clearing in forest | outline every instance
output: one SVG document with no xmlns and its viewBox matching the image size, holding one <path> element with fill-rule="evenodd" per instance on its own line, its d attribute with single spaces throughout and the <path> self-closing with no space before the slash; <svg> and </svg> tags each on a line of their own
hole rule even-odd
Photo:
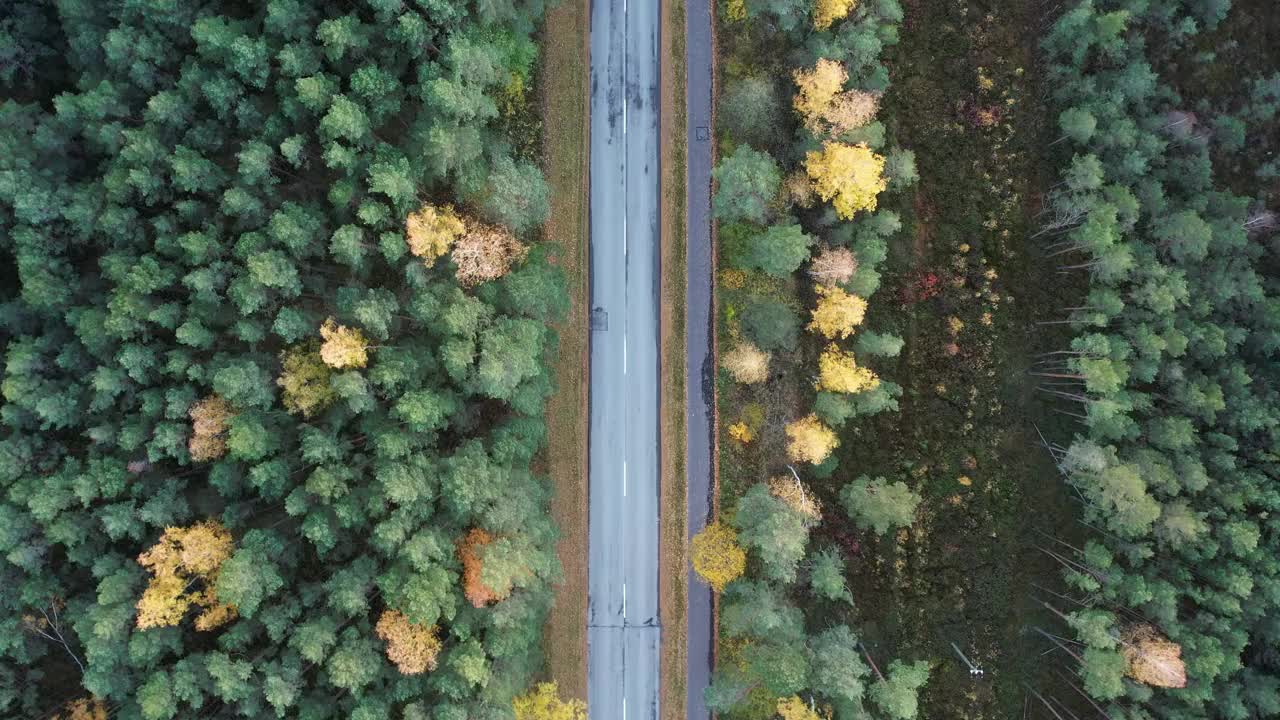
<svg viewBox="0 0 1280 720">
<path fill-rule="evenodd" d="M 1037 657 L 1046 643 L 1031 628 L 1049 622 L 1036 599 L 1061 590 L 1054 561 L 1039 549 L 1075 535 L 1076 508 L 1038 440 L 1036 426 L 1057 437 L 1069 436 L 1071 418 L 1055 414 L 1037 397 L 1036 354 L 1066 347 L 1066 326 L 1037 324 L 1064 316 L 1055 310 L 1078 292 L 1033 245 L 1040 154 L 1046 119 L 1035 78 L 1035 52 L 1026 39 L 1038 37 L 1036 4 L 1003 0 L 984 5 L 964 0 L 908 1 L 901 42 L 888 56 L 893 79 L 882 113 L 896 142 L 915 151 L 921 179 L 915 195 L 898 198 L 905 227 L 892 246 L 882 297 L 868 316 L 874 324 L 895 328 L 907 342 L 891 377 L 905 388 L 898 413 L 885 413 L 854 426 L 855 438 L 839 450 L 845 472 L 902 480 L 925 496 L 915 524 L 867 547 L 869 535 L 827 528 L 850 552 L 850 584 L 857 606 L 851 614 L 873 657 L 923 657 L 936 664 L 921 699 L 921 717 L 1018 717 L 1026 699 L 1024 683 L 1042 689 L 1054 686 L 1052 662 Z M 978 676 L 958 657 L 957 649 L 983 671 Z"/>
</svg>

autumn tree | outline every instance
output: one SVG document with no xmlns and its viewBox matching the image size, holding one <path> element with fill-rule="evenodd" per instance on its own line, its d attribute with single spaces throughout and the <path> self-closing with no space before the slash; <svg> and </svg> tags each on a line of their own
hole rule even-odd
<svg viewBox="0 0 1280 720">
<path fill-rule="evenodd" d="M 516 697 L 513 702 L 515 720 L 587 720 L 587 708 L 583 701 L 576 699 L 562 700 L 558 694 L 558 687 L 555 682 L 539 684 L 527 693 Z"/>
<path fill-rule="evenodd" d="M 691 541 L 690 553 L 693 567 L 700 577 L 717 592 L 723 592 L 728 584 L 742 575 L 746 566 L 746 554 L 737 541 L 737 534 L 733 528 L 723 523 L 717 521 L 707 525 Z"/>
<path fill-rule="evenodd" d="M 858 365 L 852 352 L 844 351 L 834 344 L 829 344 L 819 357 L 819 379 L 817 385 L 818 389 L 830 392 L 847 393 L 858 393 L 876 388 L 879 384 L 879 380 L 875 373 L 868 368 Z"/>
<path fill-rule="evenodd" d="M 283 403 L 290 412 L 299 413 L 308 418 L 328 407 L 338 397 L 330 384 L 332 371 L 322 357 L 320 344 L 313 339 L 281 352 L 282 372 L 276 383 L 281 388 Z"/>
<path fill-rule="evenodd" d="M 887 183 L 883 176 L 884 158 L 870 150 L 865 144 L 852 145 L 836 142 L 826 142 L 821 151 L 812 151 L 806 154 L 806 171 L 814 183 L 815 189 L 822 200 L 832 202 L 838 216 L 844 219 L 851 219 L 860 211 L 874 210 L 877 205 L 877 195 L 886 189 Z"/>
<path fill-rule="evenodd" d="M 212 590 L 223 562 L 231 555 L 233 544 L 232 535 L 219 523 L 210 519 L 185 528 L 168 527 L 157 543 L 137 558 L 138 562 L 153 575 L 142 596 L 137 602 L 137 626 L 140 630 L 177 625 L 193 603 L 202 609 L 204 613 L 196 620 L 198 629 L 212 629 L 234 616 L 234 610 L 218 602 Z"/>
<path fill-rule="evenodd" d="M 822 508 L 821 501 L 813 495 L 796 476 L 787 474 L 770 477 L 768 484 L 770 493 L 775 497 L 781 500 L 794 510 L 812 519 L 816 523 L 822 520 Z"/>
<path fill-rule="evenodd" d="M 100 698 L 91 696 L 87 698 L 78 698 L 67 702 L 59 713 L 52 716 L 49 720 L 108 720 L 110 714 L 108 704 Z"/>
<path fill-rule="evenodd" d="M 788 455 L 794 462 L 808 462 L 816 465 L 822 463 L 839 444 L 835 432 L 818 420 L 817 415 L 812 414 L 787 424 L 785 431 L 788 438 Z"/>
<path fill-rule="evenodd" d="M 856 257 L 850 249 L 843 247 L 824 247 L 812 260 L 809 270 L 809 275 L 818 283 L 824 285 L 841 285 L 848 282 L 858 270 L 858 262 Z"/>
<path fill-rule="evenodd" d="M 195 462 L 204 462 L 218 459 L 226 453 L 226 436 L 229 420 L 233 414 L 230 404 L 221 396 L 213 394 L 192 405 L 188 413 L 192 421 L 192 429 L 188 444 L 188 451 Z"/>
<path fill-rule="evenodd" d="M 431 267 L 437 259 L 450 251 L 456 241 L 464 234 L 466 227 L 464 222 L 449 205 L 439 206 L 425 203 L 420 209 L 408 215 L 405 224 L 406 241 L 410 251 L 415 256 L 421 258 L 427 267 Z"/>
<path fill-rule="evenodd" d="M 871 530 L 881 536 L 891 528 L 912 525 L 917 508 L 922 500 L 921 496 L 910 489 L 901 481 L 890 483 L 879 477 L 873 479 L 866 476 L 860 476 L 842 489 L 840 496 L 848 515 L 859 528 Z"/>
<path fill-rule="evenodd" d="M 722 364 L 730 373 L 736 382 L 747 384 L 754 384 L 764 382 L 768 377 L 770 354 L 762 351 L 753 344 L 746 342 L 740 342 L 722 357 Z"/>
<path fill-rule="evenodd" d="M 457 554 L 463 566 L 463 582 L 465 595 L 474 607 L 481 608 L 508 598 L 518 577 L 527 574 L 528 570 L 523 567 L 518 553 L 512 554 L 510 539 L 496 536 L 480 528 L 472 528 L 457 544 Z M 495 564 L 504 572 L 496 572 L 494 567 L 488 567 Z"/>
<path fill-rule="evenodd" d="M 320 348 L 320 356 L 325 365 L 333 369 L 364 368 L 368 361 L 368 342 L 360 330 L 338 324 L 334 318 L 330 317 L 325 321 L 320 330 L 323 342 Z"/>
<path fill-rule="evenodd" d="M 822 720 L 822 717 L 798 696 L 792 696 L 777 700 L 776 711 L 781 720 Z"/>
<path fill-rule="evenodd" d="M 813 135 L 824 137 L 837 137 L 851 130 L 865 126 L 873 120 L 879 108 L 878 96 L 857 90 L 844 90 L 849 78 L 845 64 L 821 57 L 811 69 L 798 70 L 792 76 L 799 90 L 793 99 L 793 106 L 803 119 L 806 127 Z M 857 0 L 820 0 L 815 6 L 815 23 L 822 15 L 843 11 L 847 13 Z M 829 21 L 839 18 L 831 16 Z"/>
<path fill-rule="evenodd" d="M 811 312 L 811 321 L 807 327 L 811 331 L 818 333 L 829 339 L 846 338 L 853 333 L 855 328 L 861 324 L 865 315 L 867 304 L 863 298 L 847 292 L 840 287 L 827 285 L 819 285 L 814 288 L 817 296 L 817 305 Z"/>
<path fill-rule="evenodd" d="M 402 675 L 414 675 L 433 670 L 437 667 L 437 658 L 443 646 L 438 636 L 438 629 L 434 626 L 425 626 L 413 623 L 402 613 L 396 610 L 388 609 L 383 612 L 374 628 L 378 637 L 387 643 L 386 655 L 396 666 Z"/>
<path fill-rule="evenodd" d="M 1152 687 L 1169 688 L 1181 688 L 1187 685 L 1187 675 L 1181 647 L 1164 637 L 1151 624 L 1139 623 L 1127 627 L 1121 637 L 1122 643 L 1121 651 L 1127 665 L 1127 675 L 1139 682 Z"/>
<path fill-rule="evenodd" d="M 498 226 L 470 222 L 465 233 L 455 241 L 451 254 L 456 267 L 456 276 L 459 283 L 465 287 L 470 287 L 500 278 L 508 273 L 514 265 L 524 260 L 528 251 L 510 231 Z"/>
</svg>

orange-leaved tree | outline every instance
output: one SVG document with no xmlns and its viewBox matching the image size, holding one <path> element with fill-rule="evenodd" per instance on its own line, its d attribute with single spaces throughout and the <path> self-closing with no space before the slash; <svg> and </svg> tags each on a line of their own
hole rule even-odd
<svg viewBox="0 0 1280 720">
<path fill-rule="evenodd" d="M 814 413 L 786 425 L 785 432 L 789 439 L 788 448 L 788 456 L 795 462 L 809 462 L 816 465 L 822 463 L 839 444 L 838 440 L 834 432 L 819 420 Z"/>
<path fill-rule="evenodd" d="M 213 590 L 221 565 L 232 553 L 233 541 L 230 533 L 217 521 L 207 520 L 186 528 L 168 527 L 157 543 L 137 558 L 138 562 L 152 573 L 152 578 L 137 604 L 137 628 L 142 629 L 177 625 L 190 607 L 194 605 L 204 609 L 195 622 L 198 630 L 213 629 L 235 616 L 235 608 L 218 602 Z"/>
<path fill-rule="evenodd" d="M 192 434 L 188 442 L 188 449 L 192 459 L 197 462 L 216 460 L 226 453 L 226 434 L 229 421 L 234 414 L 229 402 L 217 394 L 213 394 L 195 403 L 189 410 L 189 415 L 192 421 Z"/>
<path fill-rule="evenodd" d="M 738 543 L 735 529 L 725 524 L 717 521 L 708 525 L 691 540 L 691 559 L 695 572 L 717 592 L 722 592 L 728 584 L 740 576 L 745 571 L 746 553 Z"/>
<path fill-rule="evenodd" d="M 558 685 L 554 682 L 538 684 L 526 694 L 513 698 L 513 709 L 516 720 L 587 720 L 587 711 L 586 704 L 578 699 L 561 700 L 558 693 Z"/>
<path fill-rule="evenodd" d="M 1181 646 L 1167 639 L 1150 624 L 1141 623 L 1127 627 L 1121 636 L 1123 656 L 1126 662 L 1128 676 L 1146 685 L 1164 688 L 1184 688 L 1187 683 L 1186 667 L 1181 657 Z"/>
<path fill-rule="evenodd" d="M 107 720 L 109 716 L 109 708 L 103 700 L 94 696 L 86 698 L 80 698 L 69 701 L 64 705 L 62 711 L 53 716 L 50 720 Z"/>
<path fill-rule="evenodd" d="M 463 576 L 464 594 L 474 607 L 481 608 L 504 599 L 509 596 L 512 590 L 512 584 L 508 581 L 504 587 L 492 587 L 483 581 L 484 565 L 482 555 L 485 549 L 498 542 L 499 538 L 480 528 L 474 528 L 458 541 L 457 548 L 458 554 L 463 567 Z"/>
<path fill-rule="evenodd" d="M 418 674 L 436 669 L 438 656 L 442 648 L 442 643 L 438 636 L 438 629 L 435 625 L 427 626 L 413 623 L 400 611 L 389 609 L 383 612 L 375 627 L 376 635 L 387 643 L 386 655 L 397 667 L 401 674 L 408 675 Z"/>
<path fill-rule="evenodd" d="M 819 378 L 816 389 L 832 392 L 845 393 L 859 393 L 877 388 L 880 382 L 875 373 L 868 368 L 857 365 L 853 352 L 844 351 L 832 342 L 822 353 L 819 358 Z"/>
<path fill-rule="evenodd" d="M 852 145 L 836 142 L 826 142 L 821 151 L 810 151 L 806 156 L 806 171 L 814 183 L 815 189 L 823 200 L 832 202 L 838 216 L 844 219 L 851 219 L 860 211 L 874 210 L 877 205 L 877 196 L 888 186 L 883 174 L 885 159 L 872 151 L 864 144 Z"/>
<path fill-rule="evenodd" d="M 452 206 L 437 206 L 426 203 L 417 211 L 409 215 L 406 220 L 406 241 L 411 253 L 415 256 L 421 258 L 427 267 L 431 267 L 439 257 L 447 253 L 456 241 L 465 231 L 465 223 L 455 212 Z"/>
<path fill-rule="evenodd" d="M 338 324 L 334 317 L 328 317 L 320 329 L 323 340 L 320 350 L 321 359 L 328 367 L 336 369 L 361 368 L 367 366 L 369 345 L 361 330 Z"/>
<path fill-rule="evenodd" d="M 818 299 L 808 329 L 818 333 L 829 339 L 847 338 L 864 319 L 867 305 L 865 300 L 836 286 L 826 285 L 819 285 L 814 288 Z"/>
</svg>

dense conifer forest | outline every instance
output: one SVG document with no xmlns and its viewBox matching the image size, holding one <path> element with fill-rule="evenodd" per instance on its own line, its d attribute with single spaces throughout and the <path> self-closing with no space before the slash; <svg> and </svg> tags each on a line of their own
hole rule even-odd
<svg viewBox="0 0 1280 720">
<path fill-rule="evenodd" d="M 512 705 L 541 665 L 540 634 L 557 568 L 547 513 L 549 483 L 529 469 L 544 440 L 543 401 L 552 388 L 545 365 L 557 342 L 547 324 L 565 310 L 562 278 L 537 241 L 549 208 L 530 86 L 539 51 L 532 36 L 544 9 L 539 1 L 202 2 L 2 2 L 0 73 L 0 342 L 3 350 L 0 462 L 0 714 L 5 717 L 500 718 L 550 702 L 545 688 Z"/>
</svg>

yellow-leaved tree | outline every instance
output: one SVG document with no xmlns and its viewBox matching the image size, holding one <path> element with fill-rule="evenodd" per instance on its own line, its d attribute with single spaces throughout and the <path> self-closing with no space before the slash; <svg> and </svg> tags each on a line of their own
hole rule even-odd
<svg viewBox="0 0 1280 720">
<path fill-rule="evenodd" d="M 786 425 L 785 432 L 789 439 L 788 448 L 788 455 L 794 462 L 809 462 L 816 465 L 822 463 L 839 444 L 838 439 L 833 431 L 819 420 L 814 413 Z"/>
<path fill-rule="evenodd" d="M 526 694 L 513 698 L 513 708 L 516 720 L 587 720 L 587 709 L 584 701 L 577 699 L 562 700 L 558 694 L 558 685 L 554 682 L 540 683 Z"/>
<path fill-rule="evenodd" d="M 778 699 L 776 710 L 782 720 L 822 720 L 822 717 L 798 696 Z"/>
<path fill-rule="evenodd" d="M 336 394 L 330 385 L 331 369 L 322 359 L 319 342 L 313 339 L 281 352 L 282 372 L 276 383 L 282 390 L 282 400 L 288 412 L 301 413 L 305 419 L 324 409 L 334 401 Z"/>
<path fill-rule="evenodd" d="M 211 461 L 222 457 L 226 451 L 226 434 L 228 427 L 228 422 L 234 414 L 229 402 L 217 394 L 213 394 L 195 403 L 189 410 L 189 415 L 192 421 L 192 434 L 188 442 L 188 447 L 192 460 L 199 462 Z"/>
<path fill-rule="evenodd" d="M 831 202 L 838 216 L 844 219 L 852 219 L 859 211 L 876 209 L 877 197 L 888 186 L 883 174 L 885 158 L 871 151 L 866 144 L 851 145 L 837 142 L 826 142 L 821 151 L 812 151 L 806 154 L 806 171 L 814 183 L 815 189 L 822 200 Z"/>
<path fill-rule="evenodd" d="M 695 572 L 717 592 L 722 592 L 728 584 L 740 576 L 745 571 L 746 561 L 746 553 L 738 543 L 736 533 L 733 528 L 723 523 L 717 521 L 709 524 L 691 540 L 691 560 Z"/>
<path fill-rule="evenodd" d="M 821 521 L 821 502 L 811 494 L 798 477 L 791 475 L 779 475 L 771 478 L 768 483 L 770 494 L 781 500 L 794 510 L 816 521 Z"/>
<path fill-rule="evenodd" d="M 833 343 L 828 345 L 819 358 L 819 378 L 817 389 L 831 392 L 848 393 L 858 393 L 877 388 L 880 381 L 874 372 L 868 368 L 857 365 L 853 352 L 843 351 Z"/>
<path fill-rule="evenodd" d="M 320 355 L 323 362 L 333 369 L 362 368 L 367 365 L 369 344 L 360 330 L 338 324 L 333 317 L 328 317 L 319 330 L 324 341 L 320 348 Z"/>
<path fill-rule="evenodd" d="M 107 704 L 99 698 L 92 696 L 68 701 L 61 712 L 53 716 L 50 720 L 107 720 L 109 716 L 109 710 Z"/>
<path fill-rule="evenodd" d="M 722 357 L 722 364 L 730 373 L 737 382 L 744 384 L 753 384 L 763 382 L 767 379 L 771 356 L 750 343 L 741 342 Z"/>
<path fill-rule="evenodd" d="M 439 257 L 448 252 L 456 241 L 465 231 L 465 224 L 451 206 L 438 206 L 426 204 L 417 211 L 409 215 L 406 220 L 406 241 L 411 253 L 422 260 L 427 267 L 431 267 Z"/>
<path fill-rule="evenodd" d="M 834 138 L 846 132 L 866 125 L 874 119 L 879 107 L 879 99 L 876 95 L 858 90 L 843 90 L 849 77 L 844 64 L 822 57 L 815 64 L 813 68 L 797 70 L 792 76 L 799 90 L 793 98 L 793 108 L 800 114 L 806 128 L 815 135 Z M 831 10 L 838 10 L 841 5 L 849 4 L 849 0 L 819 0 L 814 12 L 822 12 L 824 2 L 829 4 Z"/>
<path fill-rule="evenodd" d="M 818 298 L 816 307 L 812 312 L 812 319 L 807 328 L 829 339 L 846 338 L 853 333 L 855 328 L 863 322 L 867 305 L 865 300 L 836 286 L 819 285 L 814 288 Z"/>
<path fill-rule="evenodd" d="M 438 656 L 442 648 L 442 643 L 438 636 L 438 628 L 434 626 L 426 626 L 413 623 L 400 611 L 387 609 L 380 617 L 375 627 L 376 635 L 387 643 L 386 655 L 397 667 L 401 674 L 408 675 L 418 674 L 436 669 Z"/>
<path fill-rule="evenodd" d="M 137 628 L 142 629 L 177 625 L 192 605 L 200 606 L 204 611 L 196 620 L 197 629 L 206 630 L 218 626 L 235 616 L 235 608 L 217 602 L 213 589 L 221 565 L 232 553 L 233 541 L 230 533 L 218 522 L 209 520 L 185 528 L 167 527 L 157 543 L 137 558 L 138 562 L 152 573 L 152 578 L 137 604 Z"/>
<path fill-rule="evenodd" d="M 814 29 L 819 30 L 828 29 L 835 21 L 845 18 L 857 4 L 857 0 L 816 0 L 814 8 Z"/>
</svg>

